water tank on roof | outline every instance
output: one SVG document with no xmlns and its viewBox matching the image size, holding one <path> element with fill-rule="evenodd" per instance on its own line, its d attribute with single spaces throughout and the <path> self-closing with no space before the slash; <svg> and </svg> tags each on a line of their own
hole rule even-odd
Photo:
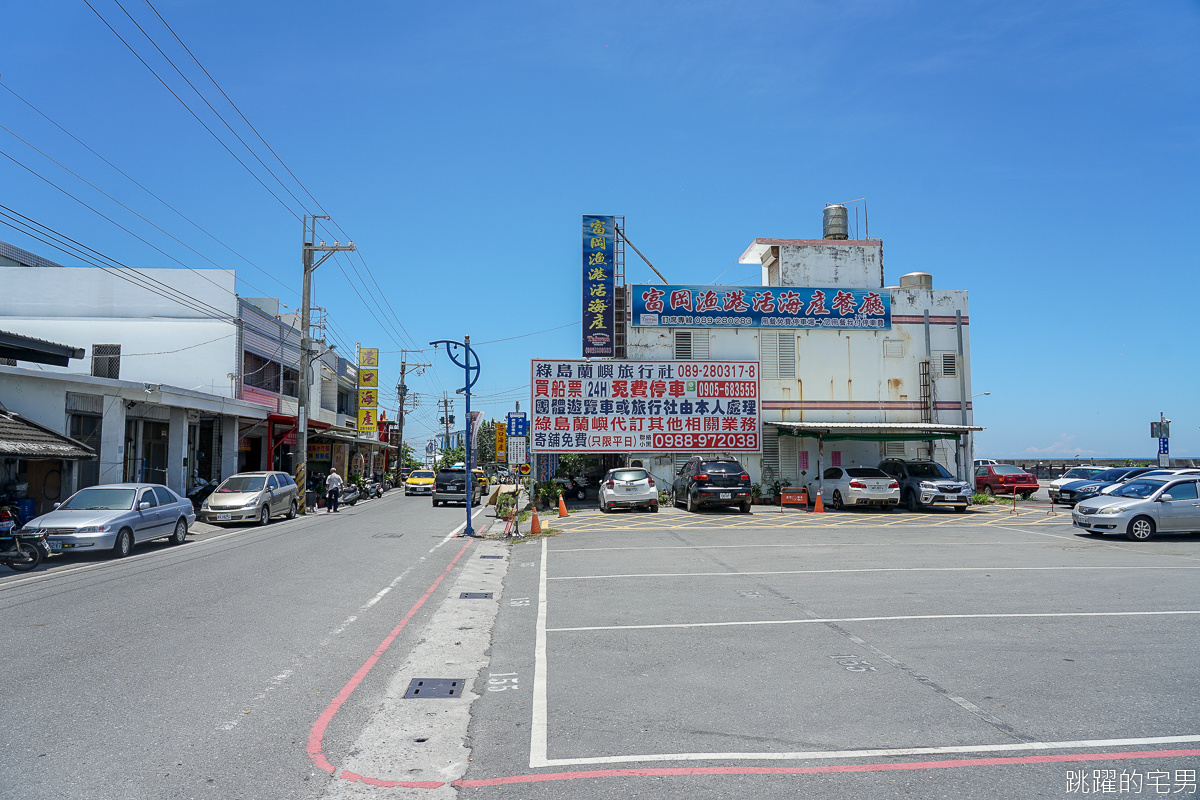
<svg viewBox="0 0 1200 800">
<path fill-rule="evenodd" d="M 925 290 L 933 290 L 933 280 L 931 274 L 922 272 L 914 272 L 901 276 L 900 281 L 900 289 Z"/>
<path fill-rule="evenodd" d="M 825 207 L 823 211 L 823 238 L 834 240 L 848 240 L 848 213 L 845 205 L 833 204 Z"/>
</svg>

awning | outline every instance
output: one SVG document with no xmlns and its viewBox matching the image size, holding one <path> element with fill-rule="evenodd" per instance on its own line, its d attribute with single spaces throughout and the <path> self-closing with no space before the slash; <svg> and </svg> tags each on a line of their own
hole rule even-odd
<svg viewBox="0 0 1200 800">
<path fill-rule="evenodd" d="M 817 438 L 827 441 L 924 441 L 942 439 L 956 439 L 968 433 L 985 429 L 985 427 L 928 423 L 849 422 L 786 422 L 764 421 L 768 425 L 774 426 L 780 435 L 807 438 Z"/>
<path fill-rule="evenodd" d="M 0 358 L 4 358 L 63 367 L 69 366 L 69 359 L 82 359 L 85 355 L 84 349 L 0 330 Z"/>
<path fill-rule="evenodd" d="M 55 459 L 60 460 L 86 460 L 95 458 L 96 454 L 90 447 L 78 441 L 57 433 L 50 429 L 32 422 L 12 412 L 0 412 L 0 457 L 14 457 L 27 460 Z"/>
</svg>

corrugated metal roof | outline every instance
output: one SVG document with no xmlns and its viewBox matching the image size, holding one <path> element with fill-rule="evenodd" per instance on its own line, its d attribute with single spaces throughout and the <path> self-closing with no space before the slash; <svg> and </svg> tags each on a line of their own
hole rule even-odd
<svg viewBox="0 0 1200 800">
<path fill-rule="evenodd" d="M 43 459 L 85 460 L 97 457 L 95 452 L 83 443 L 57 433 L 11 412 L 0 412 L 0 456 L 32 460 Z"/>
</svg>

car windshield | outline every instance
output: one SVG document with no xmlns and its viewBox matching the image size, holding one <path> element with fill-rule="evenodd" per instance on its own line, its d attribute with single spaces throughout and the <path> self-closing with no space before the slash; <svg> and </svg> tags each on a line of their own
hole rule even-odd
<svg viewBox="0 0 1200 800">
<path fill-rule="evenodd" d="M 236 475 L 231 477 L 221 484 L 216 491 L 218 493 L 242 493 L 259 492 L 263 490 L 265 483 L 265 476 L 242 476 Z"/>
<path fill-rule="evenodd" d="M 702 464 L 702 471 L 707 474 L 740 474 L 744 471 L 742 467 L 739 463 L 735 462 L 711 462 Z"/>
<path fill-rule="evenodd" d="M 889 478 L 890 476 L 880 470 L 873 468 L 849 468 L 845 470 L 849 477 L 856 478 Z"/>
<path fill-rule="evenodd" d="M 1024 471 L 1017 467 L 1010 465 L 994 465 L 992 468 L 994 474 L 1001 475 L 1020 475 L 1025 474 Z"/>
<path fill-rule="evenodd" d="M 1121 487 L 1112 492 L 1110 496 L 1137 498 L 1146 498 L 1165 485 L 1165 481 L 1159 480 L 1147 480 L 1139 478 L 1121 486 Z"/>
<path fill-rule="evenodd" d="M 908 470 L 910 476 L 918 478 L 928 478 L 953 479 L 954 476 L 949 473 L 944 467 L 939 464 L 933 463 L 909 463 Z"/>
<path fill-rule="evenodd" d="M 59 509 L 116 510 L 126 510 L 132 507 L 136 490 L 129 488 L 88 488 L 80 491 L 59 506 Z"/>
<path fill-rule="evenodd" d="M 1078 480 L 1091 478 L 1096 476 L 1102 471 L 1098 468 L 1072 468 L 1065 473 L 1061 478 L 1068 479 L 1074 479 Z"/>
<path fill-rule="evenodd" d="M 410 478 L 419 478 L 424 479 L 433 478 L 434 476 L 433 472 L 423 471 L 418 471 L 411 473 Z"/>
<path fill-rule="evenodd" d="M 1130 471 L 1129 468 L 1121 468 L 1119 469 L 1111 469 L 1103 471 L 1096 475 L 1092 476 L 1097 482 L 1116 481 Z"/>
<path fill-rule="evenodd" d="M 639 469 L 630 469 L 626 470 L 618 470 L 610 473 L 610 479 L 629 482 L 646 479 L 648 476 L 645 470 Z"/>
</svg>

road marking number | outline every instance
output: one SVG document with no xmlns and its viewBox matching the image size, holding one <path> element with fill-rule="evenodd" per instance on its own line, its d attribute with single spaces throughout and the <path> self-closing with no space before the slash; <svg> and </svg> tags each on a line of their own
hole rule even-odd
<svg viewBox="0 0 1200 800">
<path fill-rule="evenodd" d="M 487 692 L 498 692 L 518 689 L 518 682 L 517 673 L 489 673 Z"/>
<path fill-rule="evenodd" d="M 863 672 L 876 671 L 877 667 L 865 660 L 854 654 L 838 654 L 828 656 L 832 659 L 836 660 L 839 665 L 844 667 L 847 671 L 856 672 Z"/>
</svg>

